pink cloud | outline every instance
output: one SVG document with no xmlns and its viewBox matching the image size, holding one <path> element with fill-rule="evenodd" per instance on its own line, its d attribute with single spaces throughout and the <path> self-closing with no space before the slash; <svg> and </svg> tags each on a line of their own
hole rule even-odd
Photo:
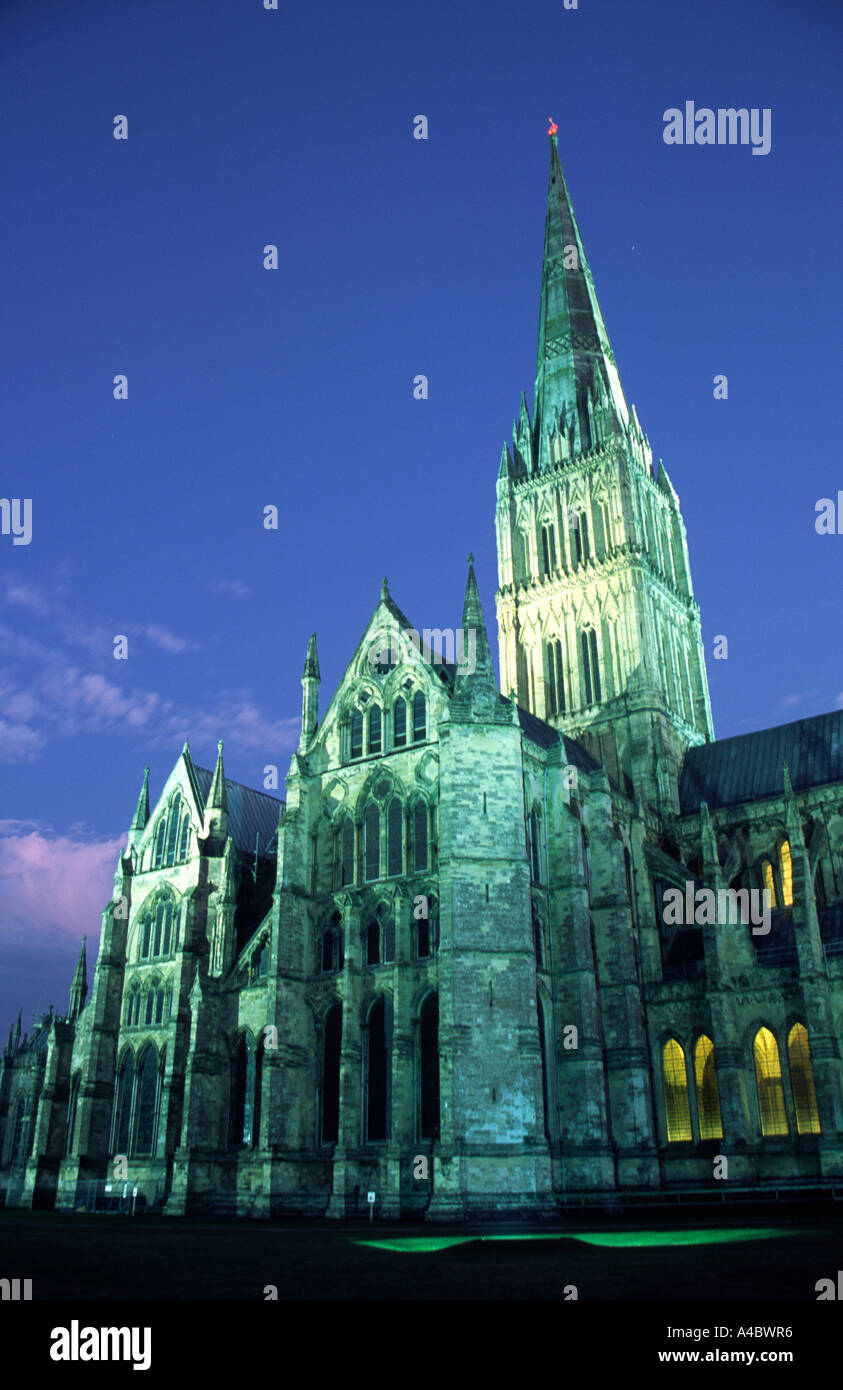
<svg viewBox="0 0 843 1390">
<path fill-rule="evenodd" d="M 3 903 L 3 914 L 0 920 L 0 941 L 4 944 L 54 940 L 57 936 L 78 941 L 85 932 L 94 943 L 98 940 L 101 914 L 113 891 L 113 875 L 123 840 L 119 838 L 95 841 L 77 840 L 40 829 L 28 830 L 29 823 L 2 822 L 4 833 L 0 840 L 0 899 Z"/>
</svg>

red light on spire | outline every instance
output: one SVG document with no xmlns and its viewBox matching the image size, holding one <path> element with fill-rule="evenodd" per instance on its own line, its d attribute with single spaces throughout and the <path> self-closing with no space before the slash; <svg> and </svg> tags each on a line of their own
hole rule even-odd
<svg viewBox="0 0 843 1390">
<path fill-rule="evenodd" d="M 558 126 L 552 117 L 548 117 L 549 122 L 548 135 L 551 136 L 555 136 L 558 130 Z"/>
</svg>

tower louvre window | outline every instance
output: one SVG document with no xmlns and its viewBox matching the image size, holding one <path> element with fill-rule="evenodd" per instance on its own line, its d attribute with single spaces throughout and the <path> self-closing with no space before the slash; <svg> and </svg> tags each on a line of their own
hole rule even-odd
<svg viewBox="0 0 843 1390">
<path fill-rule="evenodd" d="M 407 715 L 406 702 L 400 695 L 395 701 L 393 708 L 393 747 L 406 747 L 407 737 Z"/>
<path fill-rule="evenodd" d="M 565 714 L 566 710 L 562 648 L 561 640 L 552 640 L 545 645 L 545 657 L 547 708 L 548 715 Z"/>
<path fill-rule="evenodd" d="M 608 503 L 604 501 L 601 505 L 601 514 L 603 526 L 605 551 L 608 553 L 613 549 L 613 543 L 611 517 Z"/>
<path fill-rule="evenodd" d="M 587 706 L 602 699 L 596 630 L 592 628 L 581 632 L 581 647 L 586 699 Z"/>
<path fill-rule="evenodd" d="M 585 510 L 575 514 L 573 526 L 576 559 L 578 566 L 591 558 L 589 535 L 588 520 Z"/>
<path fill-rule="evenodd" d="M 549 576 L 556 568 L 556 552 L 555 531 L 551 522 L 542 526 L 542 547 L 543 573 Z"/>
</svg>

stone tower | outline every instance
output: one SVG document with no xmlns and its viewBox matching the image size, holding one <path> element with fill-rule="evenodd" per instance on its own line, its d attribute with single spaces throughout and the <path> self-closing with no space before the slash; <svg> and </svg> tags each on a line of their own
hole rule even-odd
<svg viewBox="0 0 843 1390">
<path fill-rule="evenodd" d="M 631 782 L 648 803 L 673 811 L 678 808 L 676 787 L 685 749 L 714 738 L 701 637 L 699 608 L 693 596 L 685 531 L 677 495 L 662 464 L 654 471 L 651 449 L 634 410 L 627 406 L 558 155 L 556 133 L 552 127 L 533 418 L 523 396 L 510 447 L 504 446 L 498 476 L 496 522 L 499 571 L 497 602 L 502 689 L 516 691 L 519 704 L 587 745 L 622 786 Z"/>
</svg>

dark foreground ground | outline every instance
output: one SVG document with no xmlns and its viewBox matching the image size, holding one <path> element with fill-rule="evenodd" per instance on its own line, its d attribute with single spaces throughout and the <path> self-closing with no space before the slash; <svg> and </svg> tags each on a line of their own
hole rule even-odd
<svg viewBox="0 0 843 1390">
<path fill-rule="evenodd" d="M 843 1268 L 843 1210 L 840 1205 L 806 1205 L 796 1208 L 772 1206 L 722 1212 L 644 1213 L 572 1217 L 551 1225 L 436 1228 L 376 1224 L 280 1223 L 34 1213 L 0 1209 L 0 1277 L 32 1278 L 34 1299 L 173 1300 L 264 1300 L 266 1286 L 276 1286 L 278 1300 L 454 1300 L 561 1300 L 573 1284 L 582 1300 L 817 1300 L 816 1283 Z"/>
</svg>

